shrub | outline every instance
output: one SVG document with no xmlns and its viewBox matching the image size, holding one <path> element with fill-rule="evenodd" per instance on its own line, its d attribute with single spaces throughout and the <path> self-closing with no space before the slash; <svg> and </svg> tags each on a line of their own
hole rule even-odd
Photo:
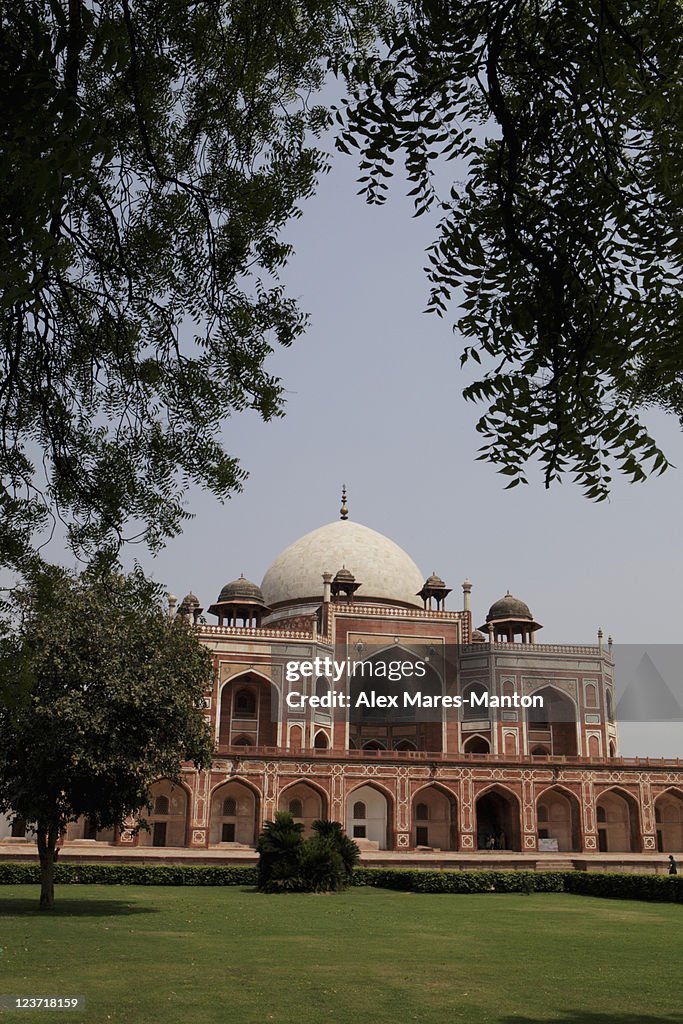
<svg viewBox="0 0 683 1024">
<path fill-rule="evenodd" d="M 223 865 L 199 866 L 122 864 L 75 864 L 58 862 L 55 868 L 55 882 L 59 884 L 73 884 L 197 886 L 255 885 L 257 880 L 256 867 Z M 0 862 L 0 884 L 36 884 L 40 881 L 39 865 L 35 863 L 22 863 Z"/>
<path fill-rule="evenodd" d="M 311 892 L 341 891 L 350 884 L 354 867 L 360 857 L 358 847 L 345 834 L 339 822 L 317 820 L 313 825 L 314 834 L 305 841 L 302 836 L 303 826 L 296 823 L 289 812 L 278 812 L 273 821 L 266 822 L 257 847 L 259 853 L 258 888 L 266 892 L 283 892 L 288 891 Z"/>
<path fill-rule="evenodd" d="M 605 873 L 580 871 L 566 874 L 565 879 L 565 891 L 576 894 L 608 898 L 645 900 L 650 901 L 683 902 L 683 876 L 675 876 L 647 874 Z"/>
<path fill-rule="evenodd" d="M 300 889 L 301 885 L 300 871 L 303 841 L 303 825 L 295 822 L 290 812 L 281 811 L 276 813 L 274 820 L 265 823 L 257 844 L 257 850 L 259 854 L 258 871 L 258 888 L 263 891 L 274 892 Z"/>
</svg>

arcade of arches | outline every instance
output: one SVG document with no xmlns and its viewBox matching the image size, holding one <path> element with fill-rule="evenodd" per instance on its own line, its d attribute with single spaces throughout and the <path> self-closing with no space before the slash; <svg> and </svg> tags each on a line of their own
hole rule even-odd
<svg viewBox="0 0 683 1024">
<path fill-rule="evenodd" d="M 586 815 L 586 806 L 571 787 L 558 783 L 536 784 L 531 801 L 524 783 L 510 784 L 495 781 L 471 785 L 469 800 L 458 782 L 412 781 L 407 802 L 397 779 L 349 779 L 341 805 L 332 803 L 328 784 L 321 778 L 282 778 L 276 799 L 266 807 L 263 796 L 267 778 L 255 774 L 250 781 L 237 777 L 215 781 L 206 797 L 205 847 L 229 851 L 235 849 L 253 850 L 265 819 L 278 810 L 288 810 L 310 836 L 315 820 L 337 818 L 362 850 L 410 850 L 418 852 L 527 853 L 531 851 L 555 851 L 559 854 L 683 854 L 683 789 L 668 787 L 655 793 L 646 816 L 637 799 L 638 790 L 620 785 L 596 785 L 592 812 Z M 143 813 L 147 825 L 127 838 L 112 831 L 95 832 L 84 818 L 69 825 L 66 843 L 130 844 L 148 848 L 187 848 L 197 841 L 197 822 L 193 812 L 193 790 L 163 778 L 152 786 L 150 808 Z M 24 841 L 24 824 L 17 818 L 12 827 L 13 841 Z M 643 821 L 652 820 L 652 833 L 643 834 Z"/>
</svg>

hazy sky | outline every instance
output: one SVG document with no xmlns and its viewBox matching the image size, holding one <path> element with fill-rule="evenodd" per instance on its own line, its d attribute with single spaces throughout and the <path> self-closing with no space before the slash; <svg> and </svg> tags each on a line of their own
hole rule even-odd
<svg viewBox="0 0 683 1024">
<path fill-rule="evenodd" d="M 489 605 L 509 589 L 525 600 L 544 627 L 538 642 L 593 642 L 599 626 L 621 643 L 676 644 L 682 641 L 681 613 L 683 474 L 675 469 L 643 485 L 617 484 L 610 503 L 590 504 L 571 483 L 545 491 L 538 471 L 531 486 L 504 491 L 505 480 L 486 464 L 476 462 L 478 408 L 464 402 L 460 392 L 469 379 L 459 368 L 461 341 L 452 331 L 452 320 L 422 313 L 429 290 L 423 273 L 424 247 L 433 237 L 433 224 L 412 218 L 412 206 L 398 188 L 385 208 L 369 208 L 356 193 L 354 161 L 341 155 L 287 235 L 297 250 L 283 280 L 311 316 L 308 332 L 292 349 L 277 352 L 269 368 L 283 378 L 287 391 L 287 417 L 265 425 L 252 413 L 233 418 L 225 430 L 226 448 L 251 473 L 242 493 L 223 506 L 202 492 L 191 492 L 186 505 L 195 517 L 155 560 L 138 547 L 128 553 L 180 597 L 192 588 L 207 607 L 226 583 L 243 573 L 258 583 L 277 553 L 299 536 L 338 517 L 342 481 L 349 487 L 350 517 L 389 536 L 407 551 L 426 575 L 435 570 L 453 589 L 447 608 L 461 607 L 461 580 L 472 579 L 475 625 L 482 623 Z M 683 467 L 683 440 L 675 419 L 653 415 L 657 438 L 673 463 Z"/>
</svg>

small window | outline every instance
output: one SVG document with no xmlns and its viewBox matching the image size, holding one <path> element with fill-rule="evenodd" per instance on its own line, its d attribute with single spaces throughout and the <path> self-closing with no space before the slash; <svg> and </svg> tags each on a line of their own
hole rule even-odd
<svg viewBox="0 0 683 1024">
<path fill-rule="evenodd" d="M 536 746 L 531 751 L 532 756 L 548 756 L 549 752 L 546 747 Z"/>
<path fill-rule="evenodd" d="M 237 807 L 235 798 L 228 798 L 224 800 L 223 807 L 223 816 L 228 817 L 236 816 L 237 812 Z"/>
<path fill-rule="evenodd" d="M 320 731 L 316 734 L 314 741 L 314 749 L 327 749 L 329 745 L 327 736 L 324 732 Z"/>
<path fill-rule="evenodd" d="M 293 817 L 298 818 L 303 818 L 303 807 L 301 799 L 292 799 L 289 804 L 289 811 Z"/>
<path fill-rule="evenodd" d="M 366 807 L 365 803 L 361 801 L 356 801 L 353 806 L 353 815 L 354 819 L 366 819 Z"/>
<path fill-rule="evenodd" d="M 161 795 L 156 797 L 154 805 L 154 813 L 160 815 L 165 815 L 169 814 L 169 801 L 168 797 L 164 795 Z"/>
<path fill-rule="evenodd" d="M 366 825 L 353 825 L 353 839 L 357 838 L 366 839 Z"/>
<path fill-rule="evenodd" d="M 417 803 L 415 815 L 417 820 L 428 820 L 429 816 L 429 811 L 428 806 L 424 803 Z"/>
<path fill-rule="evenodd" d="M 233 746 L 241 746 L 245 747 L 252 746 L 252 740 L 248 737 L 244 736 L 240 736 L 233 740 Z"/>
<path fill-rule="evenodd" d="M 256 713 L 256 701 L 253 691 L 244 689 L 239 691 L 235 696 L 235 715 L 238 717 L 255 717 Z"/>
<path fill-rule="evenodd" d="M 12 821 L 11 830 L 11 836 L 14 838 L 26 838 L 26 823 L 24 818 L 17 817 Z"/>
<path fill-rule="evenodd" d="M 416 826 L 416 845 L 421 846 L 429 846 L 428 837 L 428 828 L 424 826 Z"/>
<path fill-rule="evenodd" d="M 319 676 L 316 682 L 315 691 L 316 697 L 320 698 L 325 697 L 330 693 L 330 687 L 328 681 L 324 676 Z"/>
<path fill-rule="evenodd" d="M 221 841 L 230 843 L 235 842 L 235 823 L 223 823 L 222 828 L 222 836 Z"/>
<path fill-rule="evenodd" d="M 538 835 L 539 839 L 545 839 L 549 838 L 549 832 L 547 828 L 542 828 L 544 829 L 539 829 Z"/>
</svg>

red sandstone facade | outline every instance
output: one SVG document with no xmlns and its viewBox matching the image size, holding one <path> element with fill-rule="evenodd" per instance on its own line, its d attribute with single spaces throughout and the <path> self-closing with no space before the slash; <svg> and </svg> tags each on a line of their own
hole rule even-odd
<svg viewBox="0 0 683 1024">
<path fill-rule="evenodd" d="M 150 831 L 90 835 L 86 823 L 75 823 L 67 836 L 66 852 L 79 843 L 114 846 L 118 855 L 148 847 L 215 859 L 244 859 L 254 847 L 263 823 L 281 809 L 290 810 L 308 831 L 315 818 L 339 819 L 367 856 L 378 860 L 383 850 L 424 862 L 501 858 L 552 859 L 590 865 L 615 854 L 663 863 L 662 854 L 683 852 L 683 762 L 620 757 L 610 645 L 578 646 L 536 644 L 537 624 L 525 604 L 508 595 L 492 606 L 485 625 L 489 638 L 471 626 L 470 583 L 465 581 L 462 611 L 443 610 L 448 588 L 434 575 L 416 592 L 417 569 L 405 554 L 381 536 L 354 524 L 334 523 L 305 537 L 275 561 L 260 588 L 242 579 L 226 586 L 211 611 L 221 624 L 205 624 L 197 598 L 189 594 L 177 613 L 194 617 L 201 640 L 213 650 L 216 672 L 206 711 L 216 742 L 216 756 L 210 771 L 186 770 L 182 787 L 162 780 L 153 787 Z M 288 708 L 286 662 L 345 657 L 351 652 L 361 659 L 406 657 L 417 647 L 431 656 L 431 691 L 463 698 L 485 691 L 498 697 L 543 695 L 545 709 L 464 707 L 445 709 L 433 720 L 370 715 L 358 721 L 344 708 Z M 356 681 L 347 672 L 335 683 L 322 676 L 295 685 L 308 696 L 352 695 Z"/>
</svg>

